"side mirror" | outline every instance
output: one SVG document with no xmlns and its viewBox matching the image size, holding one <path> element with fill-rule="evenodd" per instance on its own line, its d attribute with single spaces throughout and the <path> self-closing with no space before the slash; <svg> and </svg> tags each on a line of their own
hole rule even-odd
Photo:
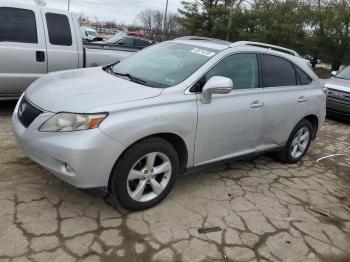
<svg viewBox="0 0 350 262">
<path fill-rule="evenodd" d="M 233 88 L 233 83 L 231 79 L 226 77 L 216 76 L 211 77 L 204 86 L 202 92 L 201 100 L 203 104 L 207 104 L 211 103 L 212 95 L 213 94 L 227 94 L 231 92 Z"/>
<path fill-rule="evenodd" d="M 331 74 L 332 76 L 336 76 L 337 72 L 338 71 L 332 71 Z"/>
</svg>

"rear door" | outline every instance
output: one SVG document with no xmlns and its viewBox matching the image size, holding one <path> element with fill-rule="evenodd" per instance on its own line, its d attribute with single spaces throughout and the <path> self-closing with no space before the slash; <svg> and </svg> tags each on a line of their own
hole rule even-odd
<svg viewBox="0 0 350 262">
<path fill-rule="evenodd" d="M 17 8 L 4 5 L 0 5 L 0 96 L 15 97 L 22 93 L 31 83 L 39 77 L 47 72 L 46 46 L 40 11 L 36 6 L 23 8 Z"/>
<path fill-rule="evenodd" d="M 279 56 L 267 54 L 261 54 L 261 75 L 263 91 L 264 111 L 264 120 L 257 150 L 266 150 L 274 147 L 283 145 L 287 140 L 293 129 L 296 125 L 303 117 L 305 113 L 306 106 L 305 87 L 299 84 L 297 73 L 293 64 L 285 58 Z"/>
<path fill-rule="evenodd" d="M 68 15 L 64 12 L 57 11 L 51 12 L 50 10 L 46 10 L 42 12 L 43 21 L 45 21 L 44 25 L 47 37 L 46 42 L 47 47 L 48 63 L 48 71 L 50 72 L 62 70 L 78 68 L 79 67 L 79 63 L 78 44 L 72 16 Z"/>
</svg>

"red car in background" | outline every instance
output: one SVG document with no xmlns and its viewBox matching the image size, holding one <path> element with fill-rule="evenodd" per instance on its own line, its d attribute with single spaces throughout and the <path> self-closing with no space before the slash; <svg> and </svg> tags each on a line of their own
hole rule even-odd
<svg viewBox="0 0 350 262">
<path fill-rule="evenodd" d="M 135 32 L 127 32 L 126 34 L 130 36 L 134 36 L 139 38 L 143 38 L 146 39 L 145 35 L 143 33 Z"/>
</svg>

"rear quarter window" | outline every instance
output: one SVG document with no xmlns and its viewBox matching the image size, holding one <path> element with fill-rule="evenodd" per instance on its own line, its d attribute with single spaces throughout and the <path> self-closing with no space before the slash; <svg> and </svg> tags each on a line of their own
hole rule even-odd
<svg viewBox="0 0 350 262">
<path fill-rule="evenodd" d="M 38 43 L 37 31 L 35 14 L 33 11 L 26 9 L 12 8 L 4 7 L 0 7 L 0 42 L 9 42 L 30 43 L 34 43 L 34 44 Z"/>
<path fill-rule="evenodd" d="M 307 85 L 311 83 L 312 82 L 312 78 L 308 76 L 305 72 L 298 67 L 296 67 L 296 71 L 298 75 L 299 80 L 299 84 L 302 85 Z"/>
<path fill-rule="evenodd" d="M 49 37 L 50 44 L 54 45 L 67 46 L 71 46 L 72 44 L 72 36 L 71 32 L 70 25 L 68 18 L 66 15 L 50 13 L 47 13 L 46 16 L 47 25 Z"/>
</svg>

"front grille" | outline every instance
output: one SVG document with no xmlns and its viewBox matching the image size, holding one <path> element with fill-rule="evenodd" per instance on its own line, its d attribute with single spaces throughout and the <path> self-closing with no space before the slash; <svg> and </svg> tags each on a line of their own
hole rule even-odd
<svg viewBox="0 0 350 262">
<path fill-rule="evenodd" d="M 350 102 L 350 93 L 348 92 L 331 89 L 328 89 L 328 97 L 331 98 L 335 99 L 341 102 Z"/>
<path fill-rule="evenodd" d="M 18 117 L 20 121 L 25 127 L 29 127 L 30 125 L 43 111 L 42 111 L 31 104 L 28 101 L 25 97 L 23 97 L 18 108 Z"/>
</svg>

